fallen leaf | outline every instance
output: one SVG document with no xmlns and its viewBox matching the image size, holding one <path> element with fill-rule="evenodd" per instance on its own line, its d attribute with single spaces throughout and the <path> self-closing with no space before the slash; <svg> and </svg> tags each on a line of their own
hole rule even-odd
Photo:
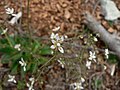
<svg viewBox="0 0 120 90">
<path fill-rule="evenodd" d="M 111 33 L 113 33 L 115 30 L 111 27 L 107 30 Z"/>
<path fill-rule="evenodd" d="M 71 17 L 71 13 L 67 10 L 65 10 L 65 14 L 64 15 L 66 19 L 69 19 Z"/>
</svg>

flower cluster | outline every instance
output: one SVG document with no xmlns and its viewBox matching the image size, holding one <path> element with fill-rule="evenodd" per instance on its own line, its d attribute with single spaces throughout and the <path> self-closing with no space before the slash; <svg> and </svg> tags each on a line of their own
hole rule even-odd
<svg viewBox="0 0 120 90">
<path fill-rule="evenodd" d="M 75 90 L 80 90 L 85 88 L 82 86 L 82 83 L 86 82 L 85 81 L 85 79 L 81 77 L 81 79 L 79 83 L 75 83 L 77 82 L 71 84 L 70 86 L 74 87 Z"/>
<path fill-rule="evenodd" d="M 9 79 L 8 78 L 8 82 L 11 82 L 16 83 L 15 76 L 9 75 L 8 75 Z"/>
<path fill-rule="evenodd" d="M 49 48 L 54 49 L 58 48 L 58 50 L 62 53 L 64 53 L 64 50 L 62 46 L 60 45 L 62 44 L 64 40 L 64 36 L 61 36 L 57 33 L 58 34 L 52 33 L 50 39 L 51 37 L 51 42 L 54 44 L 50 46 L 52 47 Z"/>
<path fill-rule="evenodd" d="M 95 63 L 96 61 L 96 57 L 95 52 L 90 51 L 89 54 L 89 59 L 90 61 L 87 61 L 86 62 L 86 66 L 89 70 L 92 62 L 91 61 L 92 60 L 94 60 Z"/>
<path fill-rule="evenodd" d="M 108 49 L 105 49 L 105 55 L 108 60 L 109 57 L 108 55 L 109 53 Z"/>
<path fill-rule="evenodd" d="M 18 20 L 21 16 L 22 18 L 22 12 L 18 12 L 17 14 L 14 13 L 14 9 L 12 8 L 7 7 L 5 10 L 6 10 L 6 14 L 13 16 L 12 17 L 12 19 L 8 22 L 12 25 L 13 25 L 18 22 Z"/>
<path fill-rule="evenodd" d="M 24 71 L 26 71 L 26 63 L 22 57 L 20 62 L 19 60 L 19 63 L 23 68 Z"/>
<path fill-rule="evenodd" d="M 29 81 L 32 83 L 29 83 L 31 84 L 27 83 L 27 87 L 30 89 L 27 90 L 35 90 L 33 88 L 34 82 L 35 84 L 35 79 L 33 78 L 29 78 Z"/>
</svg>

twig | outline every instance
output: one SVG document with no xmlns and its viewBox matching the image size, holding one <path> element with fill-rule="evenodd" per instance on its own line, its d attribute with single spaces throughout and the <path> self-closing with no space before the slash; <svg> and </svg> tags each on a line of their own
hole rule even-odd
<svg viewBox="0 0 120 90">
<path fill-rule="evenodd" d="M 116 38 L 118 38 L 118 36 L 113 34 L 108 33 L 106 29 L 89 13 L 87 11 L 85 14 L 86 20 L 86 24 L 91 31 L 93 31 L 93 33 L 99 33 L 100 35 L 100 39 L 107 44 L 110 49 L 114 52 L 116 53 L 116 54 L 119 58 L 120 60 L 120 40 Z"/>
</svg>

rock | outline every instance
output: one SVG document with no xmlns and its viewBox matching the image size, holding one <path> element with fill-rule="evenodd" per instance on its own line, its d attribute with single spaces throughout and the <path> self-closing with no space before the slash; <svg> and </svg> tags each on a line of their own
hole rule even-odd
<svg viewBox="0 0 120 90">
<path fill-rule="evenodd" d="M 100 0 L 101 5 L 103 14 L 104 15 L 106 20 L 110 20 L 111 21 L 118 19 L 120 16 L 120 11 L 118 9 L 116 5 L 113 1 L 109 0 Z"/>
</svg>

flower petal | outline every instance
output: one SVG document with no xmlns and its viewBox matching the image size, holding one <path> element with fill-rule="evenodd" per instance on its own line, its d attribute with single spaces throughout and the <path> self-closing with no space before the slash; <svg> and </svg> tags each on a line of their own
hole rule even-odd
<svg viewBox="0 0 120 90">
<path fill-rule="evenodd" d="M 55 40 L 51 40 L 51 41 L 54 45 L 56 42 Z"/>
<path fill-rule="evenodd" d="M 64 53 L 64 49 L 62 47 L 58 47 L 58 50 L 62 53 Z"/>
<path fill-rule="evenodd" d="M 52 46 L 49 48 L 54 49 L 57 47 L 55 45 L 50 45 Z"/>
<path fill-rule="evenodd" d="M 52 39 L 54 39 L 55 34 L 53 32 L 50 37 Z"/>
<path fill-rule="evenodd" d="M 61 28 L 59 26 L 57 27 L 52 30 L 53 31 L 57 31 Z"/>
</svg>

